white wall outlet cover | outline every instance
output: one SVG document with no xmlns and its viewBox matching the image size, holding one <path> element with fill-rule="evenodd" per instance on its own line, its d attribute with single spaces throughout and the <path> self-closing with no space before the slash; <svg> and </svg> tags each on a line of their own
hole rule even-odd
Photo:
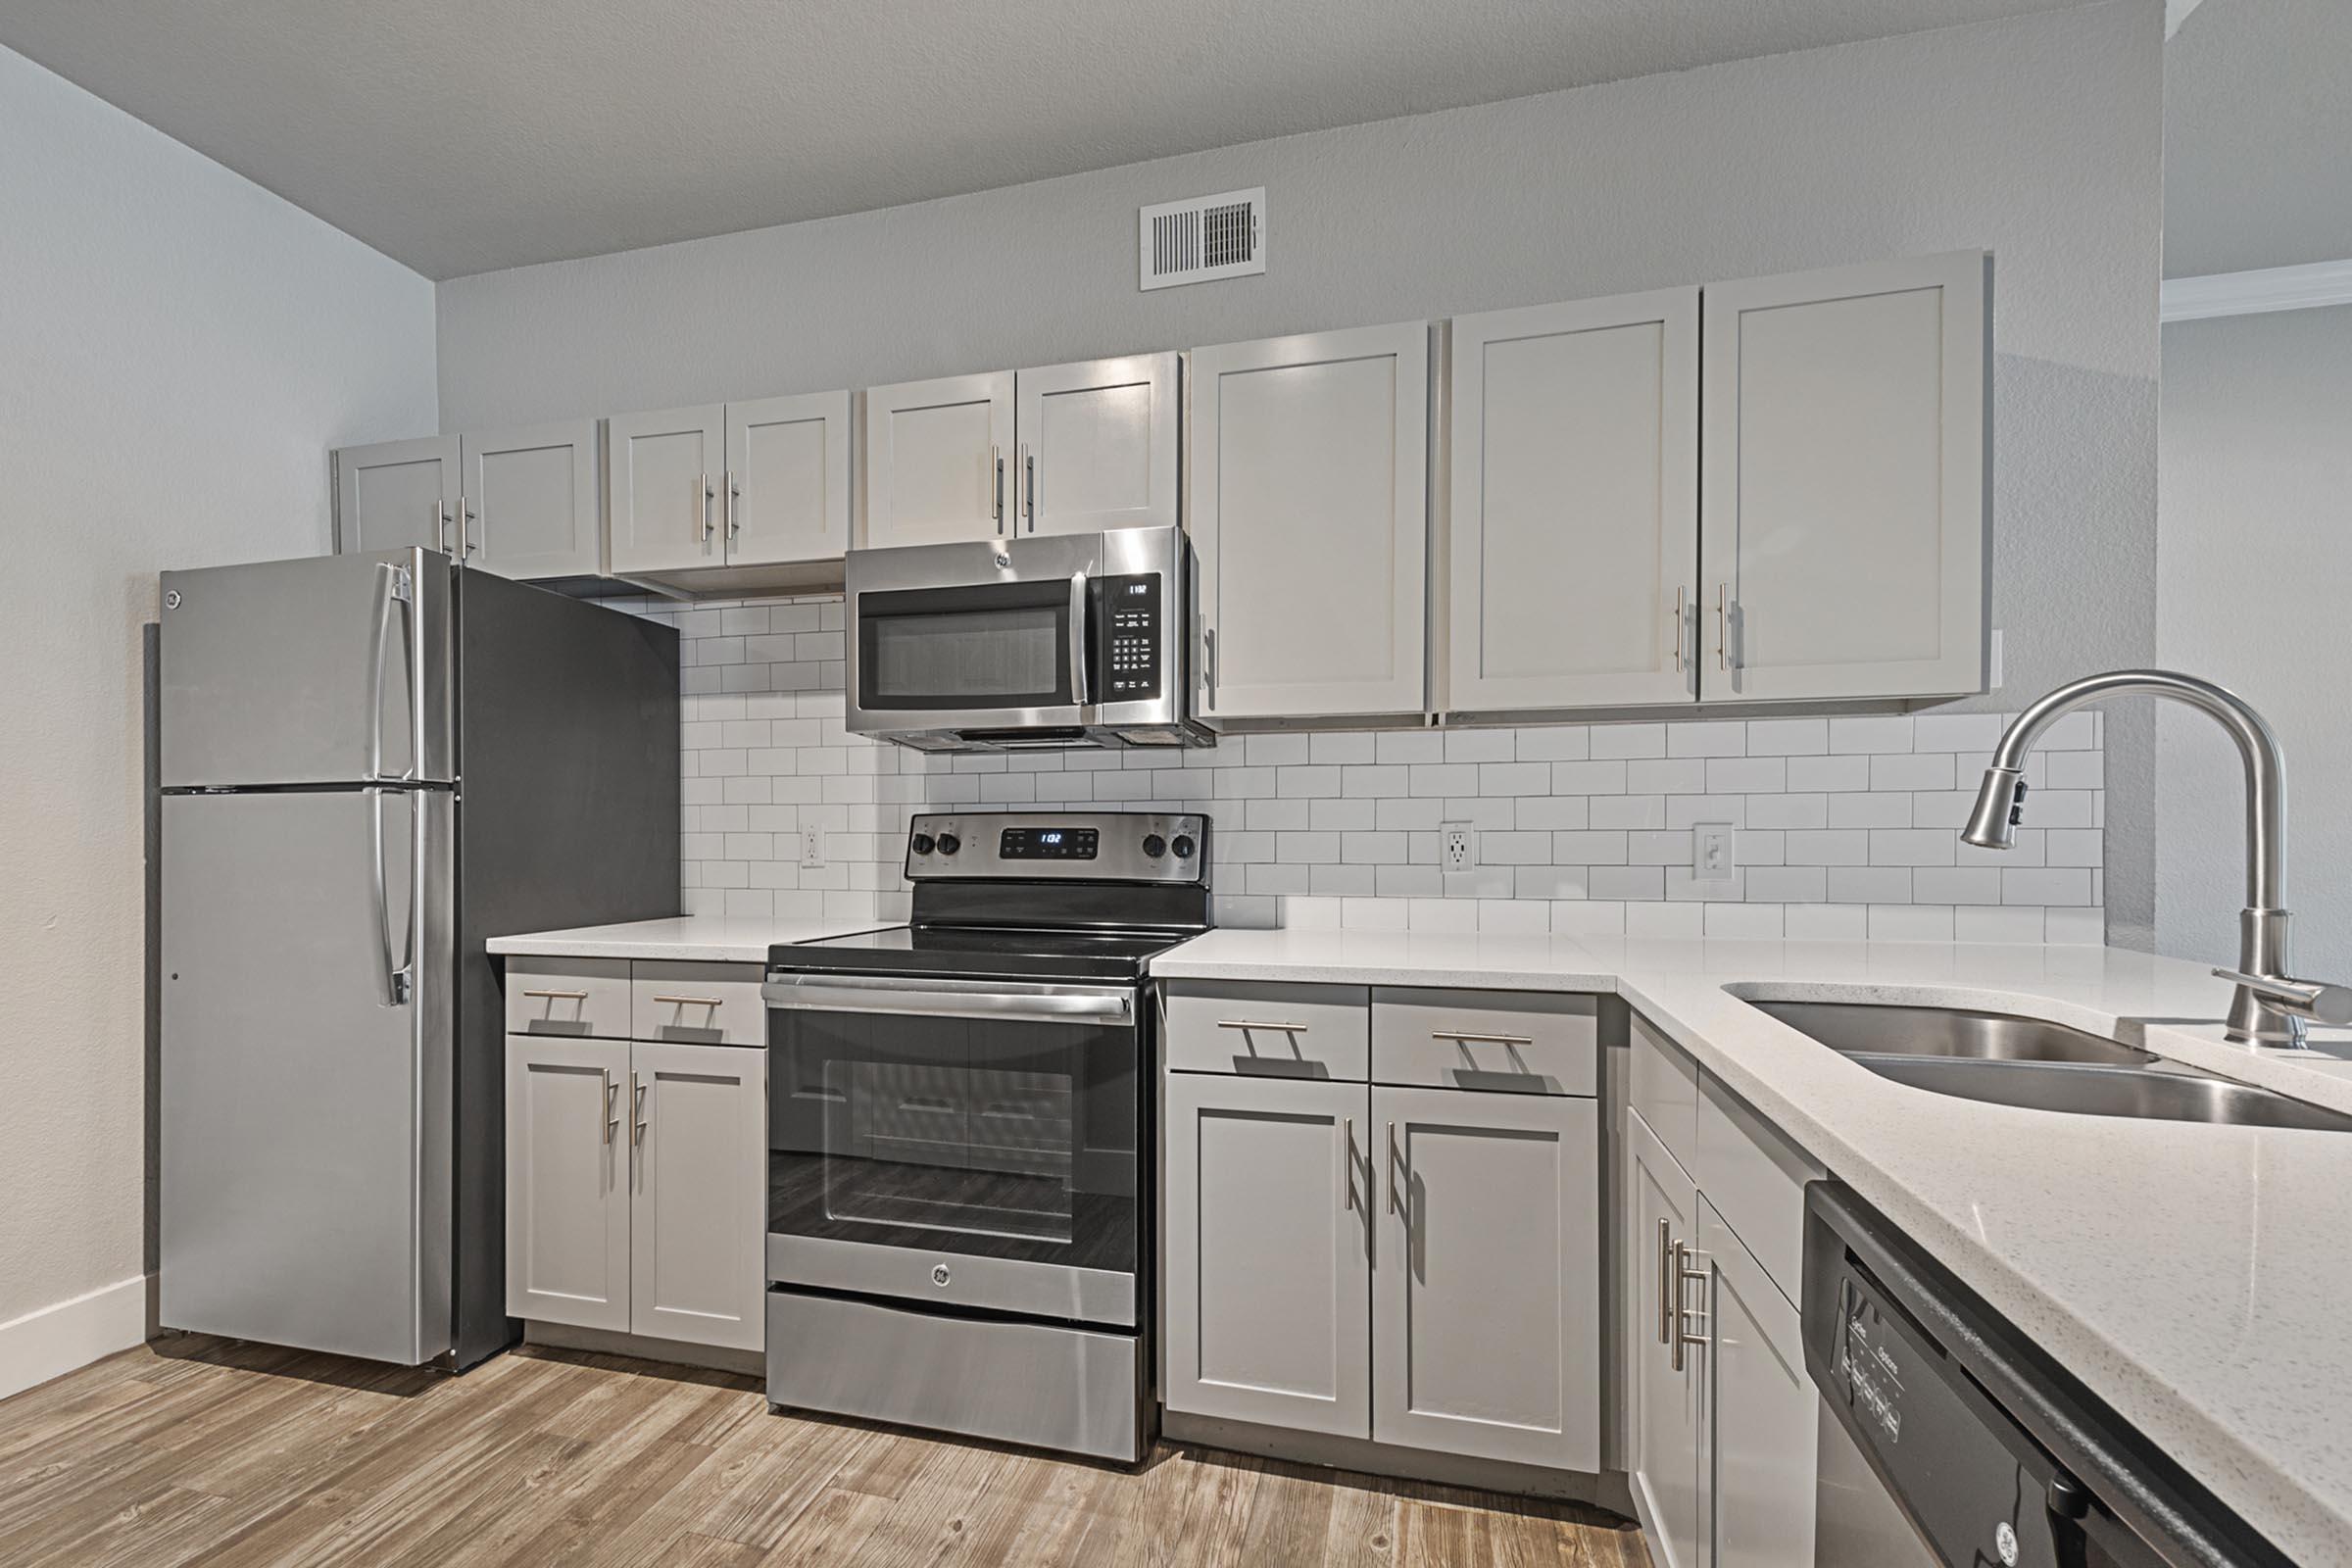
<svg viewBox="0 0 2352 1568">
<path fill-rule="evenodd" d="M 801 864 L 805 867 L 821 867 L 824 863 L 822 828 L 814 826 L 806 826 L 801 829 Z"/>
<path fill-rule="evenodd" d="M 1440 823 L 1441 864 L 1446 873 L 1462 872 L 1478 866 L 1475 829 L 1463 823 Z"/>
<path fill-rule="evenodd" d="M 1730 824 L 1696 824 L 1693 828 L 1693 849 L 1692 875 L 1695 882 L 1727 882 L 1734 879 L 1737 866 L 1736 829 Z"/>
</svg>

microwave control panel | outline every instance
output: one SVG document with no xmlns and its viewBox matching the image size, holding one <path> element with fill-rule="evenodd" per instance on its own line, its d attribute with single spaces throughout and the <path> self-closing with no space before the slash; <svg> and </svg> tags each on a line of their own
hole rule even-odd
<svg viewBox="0 0 2352 1568">
<path fill-rule="evenodd" d="M 1097 703 L 1147 701 L 1159 697 L 1162 687 L 1162 578 L 1156 573 L 1106 577 L 1096 581 L 1098 624 L 1103 629 L 1094 697 Z"/>
</svg>

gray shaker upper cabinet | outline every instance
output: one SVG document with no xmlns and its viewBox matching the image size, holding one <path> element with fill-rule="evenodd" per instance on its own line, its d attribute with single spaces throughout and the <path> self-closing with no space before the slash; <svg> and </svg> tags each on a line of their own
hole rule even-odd
<svg viewBox="0 0 2352 1568">
<path fill-rule="evenodd" d="M 875 548 L 990 538 L 1005 533 L 1013 513 L 1008 492 L 1013 452 L 1015 376 L 1005 370 L 868 388 L 865 399 L 865 546 Z"/>
<path fill-rule="evenodd" d="M 851 527 L 850 395 L 844 391 L 728 403 L 723 413 L 727 493 L 723 504 L 725 559 L 730 566 L 779 565 L 841 559 L 849 548 Z"/>
<path fill-rule="evenodd" d="M 1441 705 L 1449 711 L 1495 712 L 1689 702 L 1695 696 L 1691 637 L 1698 571 L 1699 289 L 1680 289 L 1459 317 L 1452 322 L 1446 676 Z"/>
<path fill-rule="evenodd" d="M 331 459 L 335 488 L 335 550 L 347 554 L 370 554 L 411 547 L 452 551 L 462 490 L 460 442 L 457 436 L 435 436 L 337 449 Z"/>
<path fill-rule="evenodd" d="M 1179 356 L 1166 352 L 1020 370 L 1016 376 L 1014 519 L 1020 533 L 1086 533 L 1127 527 L 1176 524 L 1178 514 Z"/>
<path fill-rule="evenodd" d="M 1707 286 L 1704 296 L 1700 498 L 1704 562 L 1699 692 L 1704 699 L 1760 701 L 1958 695 L 1985 689 L 1987 641 L 1990 264 L 1985 253 L 1970 251 Z"/>
<path fill-rule="evenodd" d="M 721 536 L 718 498 L 726 473 L 723 406 L 714 404 L 612 416 L 608 425 L 612 570 L 617 575 L 651 574 L 724 564 L 725 542 Z"/>
<path fill-rule="evenodd" d="M 598 481 L 598 420 L 584 418 L 460 437 L 463 480 L 461 553 L 469 564 L 510 578 L 529 580 L 600 575 L 604 567 L 604 540 Z"/>
<path fill-rule="evenodd" d="M 1200 712 L 1209 720 L 1409 714 L 1426 707 L 1428 324 L 1415 321 L 1216 346 L 1195 351 L 1192 362 L 1189 506 L 1199 571 Z"/>
</svg>

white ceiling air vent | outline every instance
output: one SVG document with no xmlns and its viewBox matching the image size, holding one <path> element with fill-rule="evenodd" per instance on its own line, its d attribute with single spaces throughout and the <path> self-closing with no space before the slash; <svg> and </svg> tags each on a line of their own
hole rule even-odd
<svg viewBox="0 0 2352 1568">
<path fill-rule="evenodd" d="M 1265 189 L 1261 187 L 1141 208 L 1140 213 L 1140 286 L 1146 290 L 1265 271 Z"/>
</svg>

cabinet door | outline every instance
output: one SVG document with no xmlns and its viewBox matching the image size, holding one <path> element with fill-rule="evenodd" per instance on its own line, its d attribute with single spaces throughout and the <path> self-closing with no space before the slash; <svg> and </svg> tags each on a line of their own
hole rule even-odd
<svg viewBox="0 0 2352 1568">
<path fill-rule="evenodd" d="M 1016 384 L 1016 450 L 1012 483 L 1019 533 L 1078 533 L 1178 523 L 1179 356 L 1168 352 L 1020 370 Z"/>
<path fill-rule="evenodd" d="M 760 565 L 841 559 L 850 545 L 850 395 L 844 391 L 728 403 L 724 415 L 727 481 L 725 557 L 730 565 Z"/>
<path fill-rule="evenodd" d="M 1683 289 L 1459 318 L 1452 325 L 1449 628 L 1446 709 L 1487 711 L 1679 702 L 1694 697 L 1690 608 L 1696 596 L 1698 532 L 1698 289 Z"/>
<path fill-rule="evenodd" d="M 1007 371 L 937 379 L 872 388 L 865 393 L 865 546 L 873 548 L 988 538 L 1007 531 L 1010 520 L 1007 486 L 1013 451 L 1015 375 Z"/>
<path fill-rule="evenodd" d="M 460 499 L 460 442 L 456 436 L 437 436 L 338 449 L 333 459 L 336 487 L 336 552 L 347 554 L 372 554 L 410 547 L 454 550 L 454 527 Z"/>
<path fill-rule="evenodd" d="M 1776 700 L 1974 693 L 1984 689 L 1988 569 L 1987 410 L 1990 272 L 1984 253 L 1969 252 L 1710 286 L 1704 292 L 1702 467 L 1702 697 Z"/>
<path fill-rule="evenodd" d="M 1661 1568 L 1697 1568 L 1699 1547 L 1698 1456 L 1705 1362 L 1701 1348 L 1688 1346 L 1678 1357 L 1672 1340 L 1681 1331 L 1674 1305 L 1684 1298 L 1676 1245 L 1696 1246 L 1698 1198 L 1693 1182 L 1637 1112 L 1627 1111 L 1627 1129 L 1626 1383 L 1633 1408 L 1632 1485 L 1653 1557 Z"/>
<path fill-rule="evenodd" d="M 1751 1253 L 1702 1195 L 1697 1245 L 1707 1278 L 1691 1282 L 1692 1305 L 1705 1322 L 1708 1402 L 1700 1468 L 1702 1533 L 1708 1547 L 1701 1560 L 1709 1568 L 1813 1568 L 1815 1561 L 1815 1494 L 1819 1397 L 1804 1365 L 1798 1309 L 1779 1292 Z"/>
<path fill-rule="evenodd" d="M 1425 701 L 1427 323 L 1411 322 L 1200 349 L 1194 354 L 1190 491 L 1191 526 L 1199 564 L 1203 714 L 1213 717 L 1390 714 L 1419 711 Z"/>
<path fill-rule="evenodd" d="M 614 574 L 671 571 L 724 563 L 716 501 L 726 467 L 722 406 L 709 405 L 614 416 L 608 421 L 608 455 L 611 518 L 610 567 Z"/>
<path fill-rule="evenodd" d="M 517 1318 L 625 1332 L 631 1321 L 629 1142 L 626 1097 L 631 1048 L 624 1042 L 510 1035 L 507 1045 L 507 1313 Z"/>
<path fill-rule="evenodd" d="M 1172 1409 L 1361 1438 L 1370 1436 L 1371 1191 L 1353 1133 L 1369 1108 L 1363 1084 L 1171 1073 L 1165 1075 L 1165 1403 Z"/>
<path fill-rule="evenodd" d="M 597 475 L 597 420 L 579 419 L 462 438 L 466 555 L 474 564 L 514 579 L 594 576 L 602 572 L 603 543 Z"/>
<path fill-rule="evenodd" d="M 766 1220 L 766 1053 L 760 1048 L 638 1043 L 632 1047 L 632 1094 L 643 1097 L 638 1110 L 630 1330 L 636 1334 L 756 1351 L 763 1347 L 763 1249 Z"/>
<path fill-rule="evenodd" d="M 1599 1276 L 1597 1106 L 1593 1099 L 1377 1087 L 1371 1092 L 1382 1235 L 1373 1286 L 1373 1433 L 1376 1440 L 1426 1449 L 1586 1471 L 1599 1469 Z"/>
</svg>

